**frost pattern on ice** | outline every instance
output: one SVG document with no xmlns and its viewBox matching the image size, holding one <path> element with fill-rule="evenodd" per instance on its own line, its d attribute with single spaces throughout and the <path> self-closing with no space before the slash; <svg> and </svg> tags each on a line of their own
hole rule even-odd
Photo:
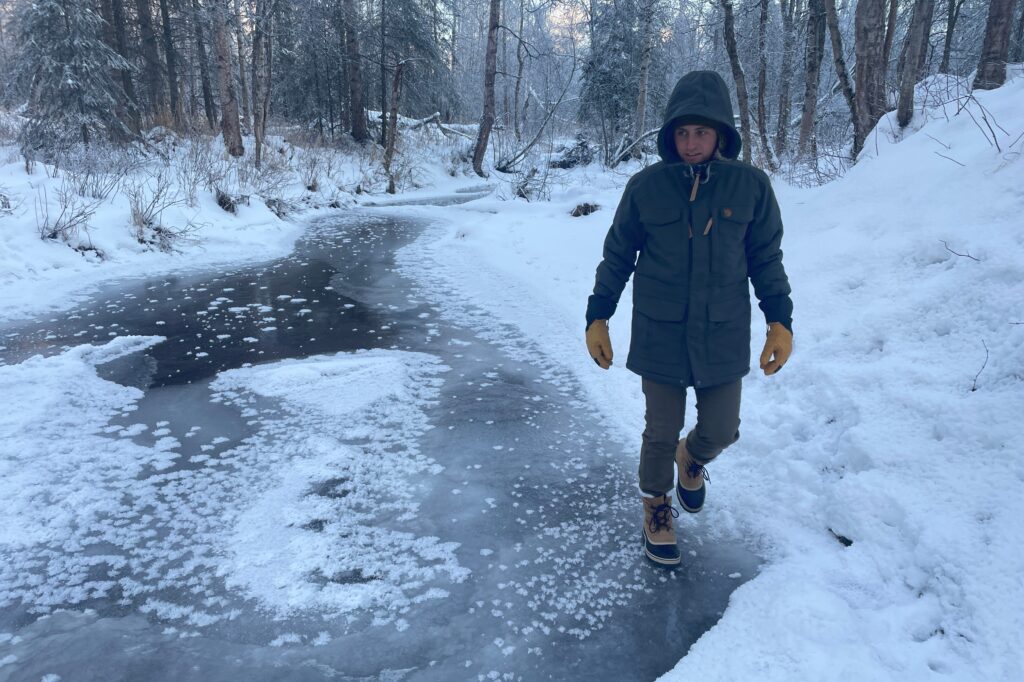
<svg viewBox="0 0 1024 682">
<path fill-rule="evenodd" d="M 417 450 L 416 439 L 429 426 L 423 408 L 436 398 L 444 366 L 430 355 L 392 351 L 373 351 L 306 358 L 227 372 L 215 382 L 217 400 L 239 406 L 256 431 L 233 448 L 201 462 L 185 462 L 165 443 L 145 448 L 111 429 L 110 418 L 132 412 L 143 391 L 100 379 L 94 366 L 162 342 L 162 337 L 121 337 L 101 346 L 82 345 L 50 358 L 34 357 L 20 364 L 0 367 L 0 390 L 7 406 L 0 416 L 0 565 L 0 607 L 20 603 L 36 614 L 68 606 L 116 605 L 196 629 L 237 617 L 252 599 L 275 617 L 302 611 L 326 616 L 371 608 L 376 622 L 392 622 L 409 603 L 445 596 L 444 584 L 463 580 L 468 572 L 454 560 L 455 544 L 398 530 L 417 511 L 409 480 L 441 469 Z"/>
<path fill-rule="evenodd" d="M 445 369 L 434 357 L 420 353 L 374 350 L 233 370 L 222 374 L 214 384 L 225 400 L 244 407 L 255 401 L 253 394 L 282 400 L 286 417 L 265 426 L 263 436 L 276 443 L 275 450 L 257 448 L 263 461 L 273 461 L 280 480 L 240 514 L 236 529 L 228 541 L 230 558 L 221 570 L 229 586 L 240 587 L 280 615 L 312 607 L 338 614 L 358 609 L 384 609 L 390 615 L 416 602 L 421 594 L 434 599 L 447 593 L 431 588 L 439 579 L 460 582 L 469 573 L 454 558 L 456 545 L 390 528 L 415 517 L 418 506 L 409 487 L 413 476 L 440 472 L 440 466 L 419 452 L 415 437 L 430 427 L 422 407 L 436 399 L 441 381 L 437 374 Z"/>
</svg>

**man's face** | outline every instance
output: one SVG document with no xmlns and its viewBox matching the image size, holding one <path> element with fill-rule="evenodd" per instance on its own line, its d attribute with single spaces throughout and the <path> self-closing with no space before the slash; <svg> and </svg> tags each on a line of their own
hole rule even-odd
<svg viewBox="0 0 1024 682">
<path fill-rule="evenodd" d="M 717 144 L 718 137 L 715 128 L 696 124 L 687 124 L 676 127 L 674 136 L 677 153 L 687 164 L 699 164 L 711 159 Z"/>
</svg>

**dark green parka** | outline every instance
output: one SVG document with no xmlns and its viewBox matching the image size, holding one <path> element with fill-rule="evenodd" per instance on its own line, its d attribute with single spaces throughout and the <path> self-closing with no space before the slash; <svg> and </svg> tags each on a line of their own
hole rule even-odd
<svg viewBox="0 0 1024 682">
<path fill-rule="evenodd" d="M 715 72 L 697 71 L 683 76 L 672 91 L 658 138 L 660 161 L 635 174 L 627 183 L 605 242 L 586 316 L 588 326 L 593 320 L 611 318 L 627 281 L 634 272 L 632 334 L 626 368 L 655 381 L 702 388 L 732 382 L 749 373 L 751 310 L 748 280 L 752 285 L 767 322 L 780 322 L 792 331 L 791 291 L 782 261 L 781 243 L 783 228 L 779 209 L 767 175 L 750 165 L 736 160 L 742 143 L 734 126 L 730 97 L 724 81 Z M 701 166 L 689 166 L 677 155 L 673 132 L 680 121 L 713 123 L 722 138 L 719 157 Z"/>
</svg>

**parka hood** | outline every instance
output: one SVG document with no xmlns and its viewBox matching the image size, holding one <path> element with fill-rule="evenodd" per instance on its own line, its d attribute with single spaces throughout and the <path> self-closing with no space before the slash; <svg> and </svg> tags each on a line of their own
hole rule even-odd
<svg viewBox="0 0 1024 682">
<path fill-rule="evenodd" d="M 680 119 L 688 118 L 713 122 L 725 141 L 720 153 L 731 160 L 737 158 L 741 150 L 742 140 L 734 125 L 733 113 L 729 91 L 723 79 L 714 71 L 692 71 L 683 76 L 676 84 L 667 103 L 657 143 L 659 155 L 667 163 L 683 162 L 675 149 L 674 130 Z"/>
</svg>

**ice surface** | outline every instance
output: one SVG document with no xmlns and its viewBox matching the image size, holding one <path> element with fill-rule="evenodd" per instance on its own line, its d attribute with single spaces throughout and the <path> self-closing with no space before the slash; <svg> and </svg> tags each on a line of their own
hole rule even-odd
<svg viewBox="0 0 1024 682">
<path fill-rule="evenodd" d="M 263 423 L 244 443 L 193 469 L 168 471 L 179 443 L 161 421 L 151 447 L 104 436 L 109 419 L 142 397 L 142 391 L 98 378 L 94 367 L 162 342 L 160 337 L 120 337 L 103 346 L 82 345 L 56 356 L 0 367 L 0 390 L 19 407 L 0 414 L 0 498 L 5 500 L 0 521 L 0 543 L 9 559 L 0 568 L 0 601 L 38 611 L 112 596 L 127 604 L 190 584 L 184 595 L 146 598 L 141 609 L 169 620 L 204 626 L 231 615 L 219 609 L 195 608 L 196 599 L 216 596 L 210 584 L 220 577 L 230 587 L 238 586 L 281 615 L 300 608 L 336 615 L 357 608 L 395 612 L 439 578 L 461 581 L 467 573 L 452 557 L 453 545 L 375 526 L 380 499 L 397 518 L 416 510 L 402 484 L 407 476 L 437 471 L 437 464 L 416 452 L 416 438 L 427 426 L 422 407 L 436 397 L 441 365 L 428 355 L 382 350 L 285 362 L 223 373 L 213 385 L 225 402 L 246 410 L 254 393 L 280 400 L 282 416 Z M 363 451 L 340 442 L 358 437 L 374 442 Z"/>
<path fill-rule="evenodd" d="M 422 407 L 437 398 L 443 366 L 432 356 L 398 351 L 374 350 L 352 354 L 310 358 L 224 372 L 212 385 L 231 403 L 245 408 L 248 393 L 280 399 L 285 416 L 256 437 L 275 443 L 267 452 L 260 446 L 252 455 L 261 462 L 274 465 L 264 494 L 240 514 L 236 529 L 226 541 L 229 557 L 219 570 L 229 587 L 240 587 L 283 616 L 296 610 L 316 609 L 333 618 L 358 608 L 397 612 L 422 594 L 445 596 L 443 591 L 424 592 L 423 587 L 444 580 L 462 581 L 467 574 L 454 557 L 455 544 L 377 526 L 383 509 L 394 520 L 414 516 L 418 507 L 407 483 L 409 477 L 439 472 L 438 463 L 420 454 L 416 443 L 428 425 Z M 364 438 L 368 445 L 357 449 L 344 442 Z"/>
<path fill-rule="evenodd" d="M 443 323 L 420 287 L 393 272 L 393 250 L 421 233 L 417 220 L 357 216 L 313 227 L 294 258 L 204 278 L 158 280 L 111 291 L 108 299 L 13 334 L 6 369 L 58 402 L 75 402 L 82 387 L 120 396 L 105 413 L 91 408 L 73 416 L 74 429 L 94 429 L 102 446 L 148 463 L 115 471 L 100 491 L 112 520 L 65 517 L 12 551 L 23 570 L 3 573 L 0 629 L 18 633 L 0 645 L 0 657 L 14 657 L 0 674 L 32 679 L 86 670 L 154 679 L 271 680 L 286 666 L 295 678 L 411 676 L 439 681 L 494 674 L 543 678 L 596 664 L 618 679 L 649 679 L 666 670 L 724 610 L 735 572 L 756 574 L 756 560 L 721 533 L 715 546 L 684 537 L 691 561 L 677 576 L 645 565 L 637 549 L 636 500 L 631 470 L 602 435 L 600 423 L 571 396 L 580 388 L 568 373 L 543 359 L 511 357 L 467 329 Z M 210 305 L 226 287 L 245 311 L 283 294 L 309 299 L 311 330 L 245 342 L 250 313 Z M 121 332 L 159 330 L 166 340 L 126 354 L 105 336 L 115 323 Z M 677 627 L 637 637 L 650 609 L 665 609 Z M 71 438 L 69 428 L 35 435 L 37 450 Z M 326 281 L 341 281 L 364 300 L 326 293 Z M 25 416 L 16 428 L 29 431 L 51 411 Z M 309 352 L 312 339 L 324 339 L 316 349 L 372 347 L 367 351 Z M 107 360 L 97 367 L 74 359 L 80 355 Z M 346 327 L 334 326 L 344 300 Z M 660 643 L 657 656 L 646 653 L 654 636 Z"/>
</svg>

